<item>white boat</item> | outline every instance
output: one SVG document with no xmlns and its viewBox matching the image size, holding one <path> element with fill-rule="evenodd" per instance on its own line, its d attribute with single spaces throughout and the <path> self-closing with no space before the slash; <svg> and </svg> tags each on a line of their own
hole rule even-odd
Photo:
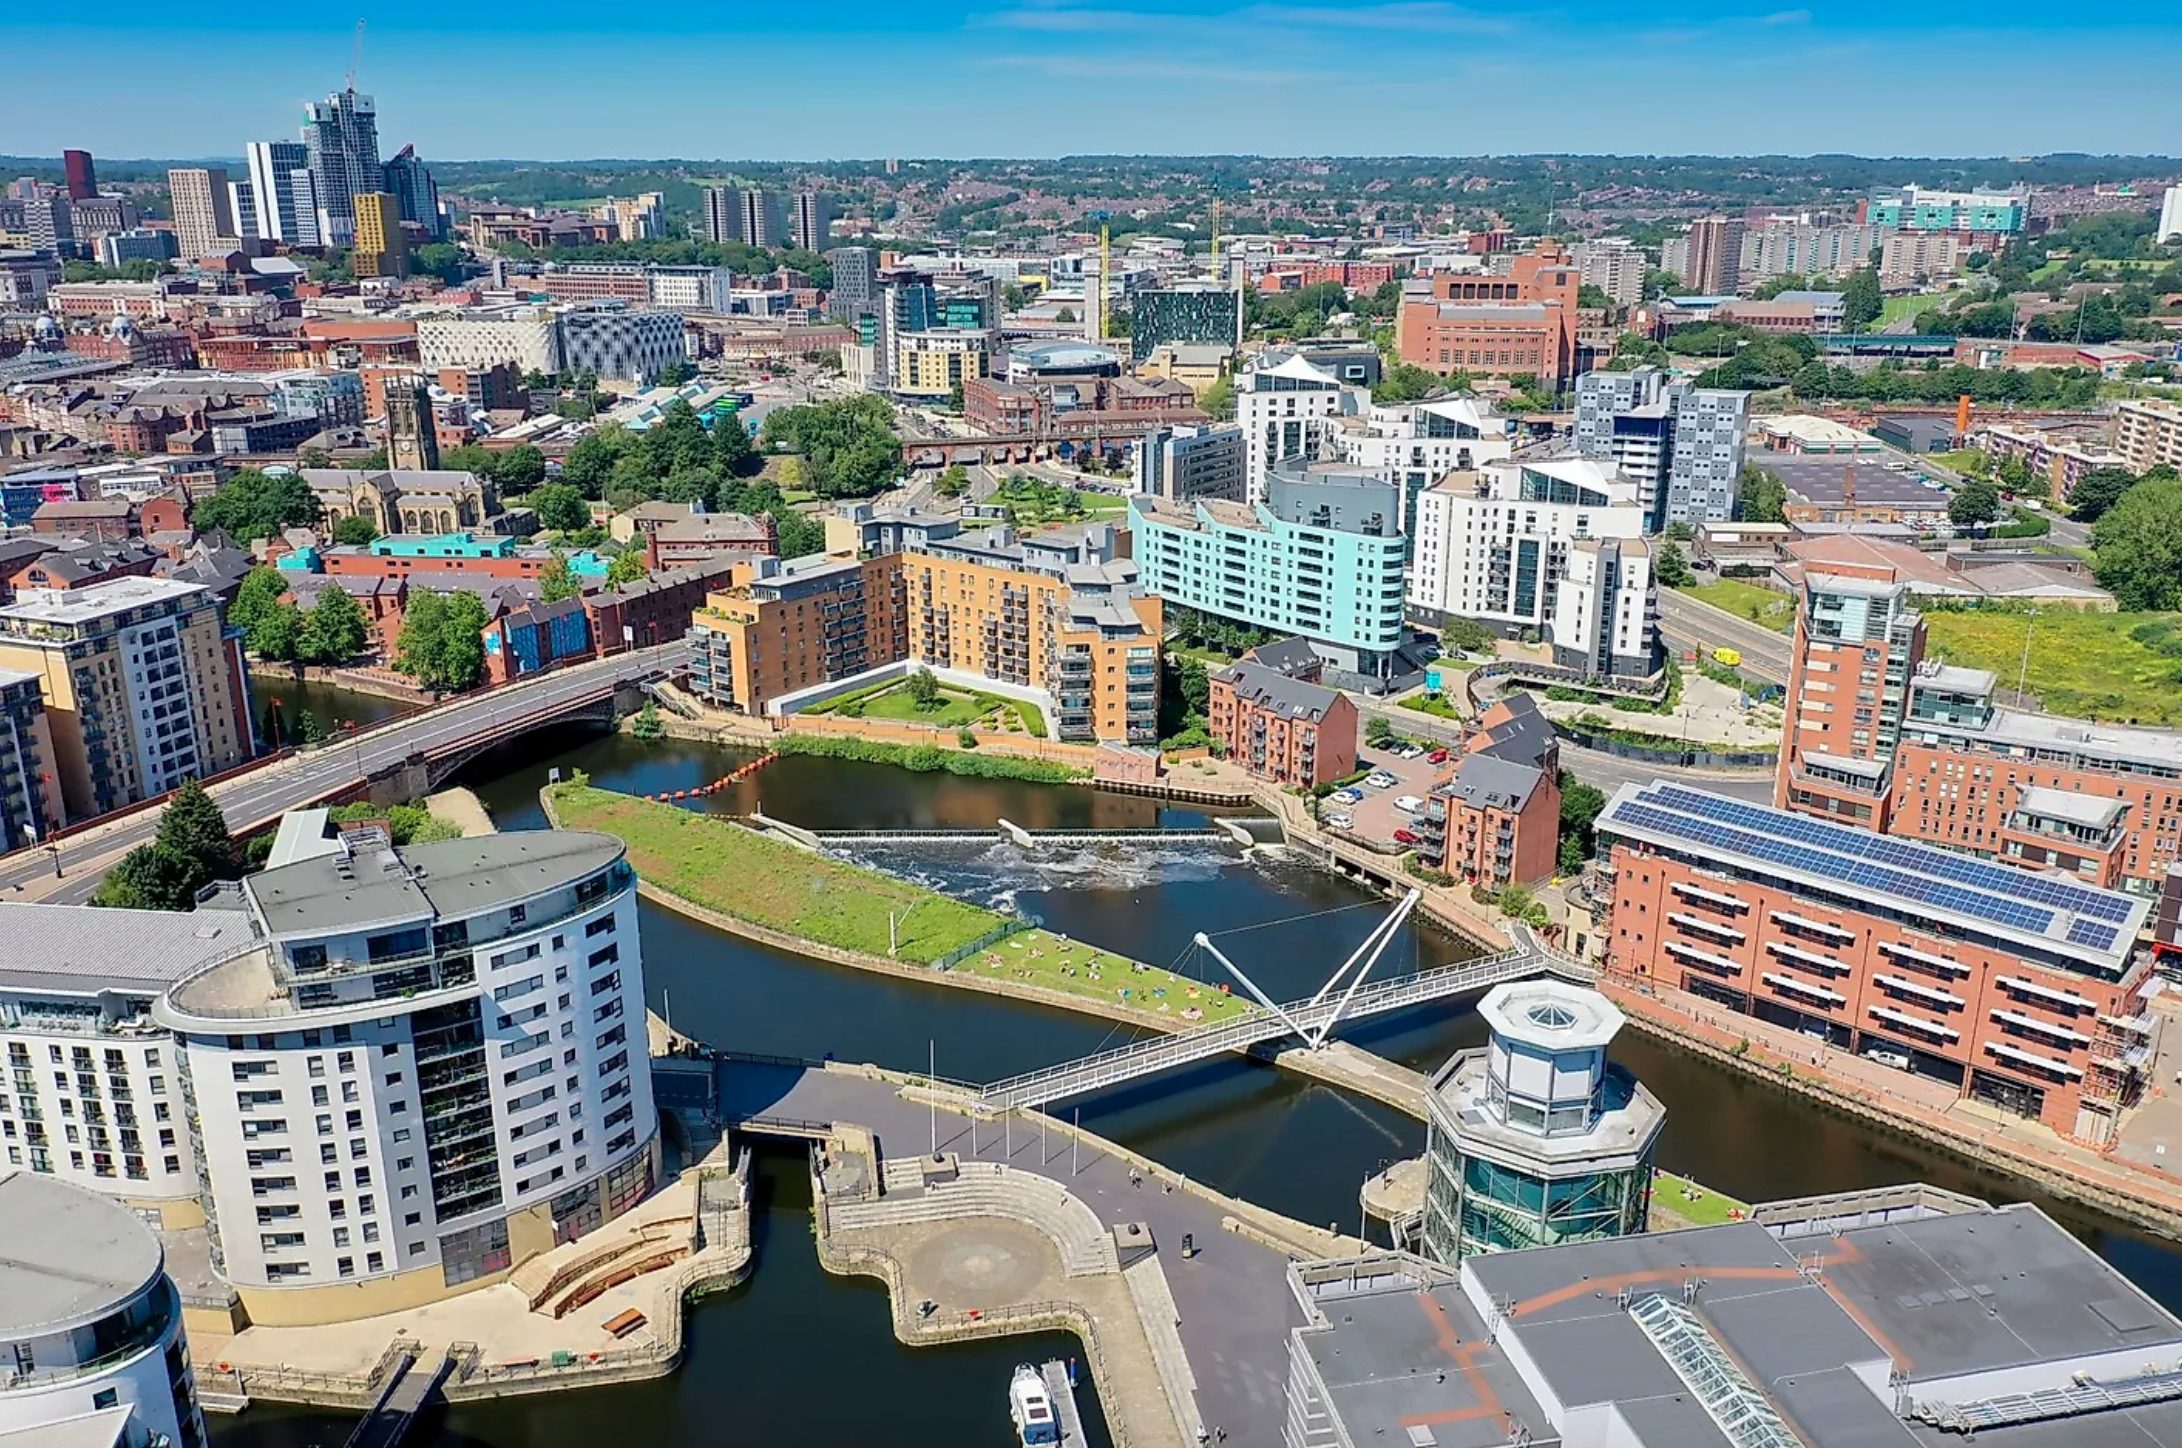
<svg viewBox="0 0 2182 1448">
<path fill-rule="evenodd" d="M 1021 1443 L 1027 1448 L 1036 1448 L 1040 1445 L 1058 1445 L 1061 1441 L 1061 1425 L 1042 1375 L 1032 1365 L 1022 1364 L 1015 1369 L 1009 1388 L 1010 1412 Z"/>
</svg>

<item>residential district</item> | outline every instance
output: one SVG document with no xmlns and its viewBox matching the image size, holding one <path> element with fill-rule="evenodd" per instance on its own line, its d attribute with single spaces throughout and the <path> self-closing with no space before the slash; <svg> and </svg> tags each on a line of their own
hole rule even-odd
<svg viewBox="0 0 2182 1448">
<path fill-rule="evenodd" d="M 368 1443 L 397 1443 L 424 1400 L 563 1390 L 672 1370 L 684 1296 L 749 1270 L 749 1141 L 810 1138 L 822 1260 L 885 1278 L 906 1341 L 1061 1327 L 1084 1339 L 1115 1442 L 1325 1445 L 1997 1443 L 2182 1445 L 2182 1321 L 2042 1212 L 1914 1185 L 1743 1206 L 1708 1226 L 1654 1172 L 1667 1107 L 1608 1051 L 1627 1022 L 2157 1231 L 2182 1231 L 2163 1165 L 2171 982 L 2182 978 L 2182 386 L 2182 167 L 2020 182 L 1984 166 L 1751 196 L 1742 177 L 1661 190 L 1599 171 L 1571 204 L 1365 163 L 1255 163 L 1241 184 L 1124 165 L 885 163 L 678 175 L 670 189 L 504 205 L 505 174 L 381 146 L 377 105 L 349 84 L 228 166 L 105 166 L 77 150 L 10 183 L 0 213 L 0 1050 L 0 1446 L 203 1448 L 207 1414 L 284 1400 L 364 1412 Z M 839 1063 L 718 1059 L 647 1014 L 638 884 L 709 924 L 849 965 L 956 984 L 1034 938 L 1020 921 L 929 962 L 737 917 L 733 878 L 687 888 L 614 833 L 415 829 L 395 819 L 457 757 L 576 708 L 714 738 L 1259 808 L 1295 849 L 1435 918 L 1489 954 L 1410 982 L 1421 1002 L 1474 991 L 1490 1040 L 1423 1078 L 1326 1040 L 1358 992 L 1280 1007 L 1263 995 L 1155 1023 L 1166 1041 L 979 1090 Z M 1290 1065 L 1404 1103 L 1429 1137 L 1379 1246 L 1286 1219 L 1061 1124 L 1052 1101 L 1266 1042 Z M 1047 1244 L 1046 1296 L 972 1306 L 903 1246 L 1002 1225 Z M 393 724 L 336 738 L 274 697 L 305 674 L 414 705 Z M 796 829 L 762 817 L 717 827 L 801 861 Z M 1094 1148 L 1107 1179 L 1045 1155 L 1053 1131 Z M 1037 1169 L 999 1144 L 1040 1133 Z"/>
</svg>

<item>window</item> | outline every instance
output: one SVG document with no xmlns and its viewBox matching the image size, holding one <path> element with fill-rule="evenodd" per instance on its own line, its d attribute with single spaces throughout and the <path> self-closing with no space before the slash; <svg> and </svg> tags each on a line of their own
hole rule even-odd
<svg viewBox="0 0 2182 1448">
<path fill-rule="evenodd" d="M 374 1272 L 384 1270 L 383 1254 L 379 1252 L 371 1252 L 366 1254 L 366 1270 Z"/>
</svg>

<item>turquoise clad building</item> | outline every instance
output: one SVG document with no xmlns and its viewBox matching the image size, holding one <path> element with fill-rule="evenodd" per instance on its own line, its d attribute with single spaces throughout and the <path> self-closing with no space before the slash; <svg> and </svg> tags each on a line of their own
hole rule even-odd
<svg viewBox="0 0 2182 1448">
<path fill-rule="evenodd" d="M 1392 656 L 1403 642 L 1406 541 L 1400 527 L 1400 488 L 1348 466 L 1290 460 L 1273 469 L 1263 503 L 1253 506 L 1208 498 L 1182 504 L 1140 494 L 1129 501 L 1133 548 L 1144 588 L 1170 605 L 1190 608 L 1278 633 L 1305 637 L 1331 666 L 1366 677 L 1383 677 L 1397 668 Z"/>
</svg>

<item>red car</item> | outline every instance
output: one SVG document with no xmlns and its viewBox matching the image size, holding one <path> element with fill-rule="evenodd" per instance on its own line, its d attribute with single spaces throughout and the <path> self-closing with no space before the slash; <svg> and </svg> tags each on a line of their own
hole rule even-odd
<svg viewBox="0 0 2182 1448">
<path fill-rule="evenodd" d="M 1450 752 L 1443 748 L 1434 750 L 1427 755 L 1428 762 L 1438 764 L 1446 762 L 1450 756 Z"/>
<path fill-rule="evenodd" d="M 1394 830 L 1393 837 L 1395 842 L 1406 845 L 1416 845 L 1420 843 L 1419 837 L 1413 832 L 1405 828 Z"/>
</svg>

